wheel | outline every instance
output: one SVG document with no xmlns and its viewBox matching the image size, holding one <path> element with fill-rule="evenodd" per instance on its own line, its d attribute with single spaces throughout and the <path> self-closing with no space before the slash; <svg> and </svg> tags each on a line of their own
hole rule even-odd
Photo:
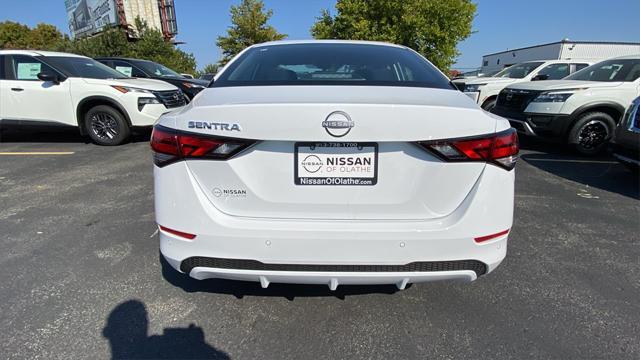
<svg viewBox="0 0 640 360">
<path fill-rule="evenodd" d="M 495 98 L 484 102 L 481 107 L 486 111 L 489 112 L 495 107 L 496 103 L 496 99 Z"/>
<path fill-rule="evenodd" d="M 596 155 L 604 149 L 615 127 L 615 121 L 610 115 L 600 112 L 590 112 L 580 116 L 569 132 L 568 141 L 579 153 L 586 155 Z"/>
<path fill-rule="evenodd" d="M 106 105 L 99 105 L 90 109 L 85 116 L 85 129 L 92 141 L 99 145 L 112 146 L 121 144 L 127 140 L 130 135 L 130 129 L 122 114 L 117 110 L 110 106 Z"/>
</svg>

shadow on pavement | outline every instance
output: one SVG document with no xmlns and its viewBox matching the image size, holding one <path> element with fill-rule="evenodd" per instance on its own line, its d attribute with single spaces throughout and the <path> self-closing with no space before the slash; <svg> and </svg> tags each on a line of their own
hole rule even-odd
<svg viewBox="0 0 640 360">
<path fill-rule="evenodd" d="M 214 348 L 206 343 L 203 330 L 193 324 L 186 328 L 165 328 L 162 335 L 148 335 L 149 320 L 145 306 L 142 302 L 135 300 L 130 300 L 117 305 L 109 314 L 106 325 L 101 334 L 109 341 L 113 359 L 230 359 L 227 354 Z"/>
<path fill-rule="evenodd" d="M 88 136 L 82 136 L 76 128 L 36 128 L 24 127 L 22 128 L 6 127 L 0 129 L 0 143 L 76 143 L 93 144 Z M 149 141 L 151 132 L 151 129 L 142 128 L 134 130 L 129 141 L 130 143 L 143 142 Z"/>
<path fill-rule="evenodd" d="M 574 152 L 567 146 L 560 144 L 550 143 L 535 139 L 521 137 L 521 149 L 536 151 L 536 153 L 521 154 L 521 159 L 534 167 L 560 177 L 592 187 L 615 193 L 635 199 L 640 199 L 640 179 L 638 175 L 629 171 L 606 152 L 600 155 L 593 157 L 582 156 Z"/>
<path fill-rule="evenodd" d="M 322 285 L 280 284 L 270 284 L 268 288 L 263 289 L 258 282 L 253 282 L 237 281 L 218 279 L 196 280 L 172 268 L 170 264 L 159 254 L 163 278 L 171 284 L 182 289 L 187 292 L 205 292 L 232 295 L 241 300 L 244 296 L 257 296 L 282 297 L 292 301 L 297 297 L 334 297 L 344 300 L 347 296 L 371 294 L 393 294 L 399 291 L 395 285 L 370 285 L 366 286 L 346 285 L 339 286 L 335 291 L 331 291 L 328 286 Z M 410 288 L 411 284 L 407 284 L 407 289 Z"/>
</svg>

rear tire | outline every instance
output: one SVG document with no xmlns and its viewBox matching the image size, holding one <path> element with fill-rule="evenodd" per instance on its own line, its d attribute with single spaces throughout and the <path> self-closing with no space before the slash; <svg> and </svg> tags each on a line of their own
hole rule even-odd
<svg viewBox="0 0 640 360">
<path fill-rule="evenodd" d="M 495 98 L 484 102 L 481 107 L 486 111 L 489 112 L 495 107 L 497 101 Z"/>
<path fill-rule="evenodd" d="M 90 109 L 85 115 L 84 122 L 85 130 L 93 142 L 99 145 L 108 146 L 112 146 L 119 145 L 128 140 L 131 132 L 129 127 L 124 117 L 119 111 L 108 105 L 98 105 Z"/>
<path fill-rule="evenodd" d="M 581 115 L 569 132 L 568 141 L 580 154 L 591 156 L 598 154 L 605 148 L 615 128 L 615 120 L 609 115 L 602 112 L 590 112 Z"/>
</svg>

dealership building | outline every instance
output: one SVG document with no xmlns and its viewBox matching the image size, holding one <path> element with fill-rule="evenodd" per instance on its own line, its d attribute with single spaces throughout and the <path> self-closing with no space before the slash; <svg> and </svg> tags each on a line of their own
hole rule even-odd
<svg viewBox="0 0 640 360">
<path fill-rule="evenodd" d="M 483 56 L 482 63 L 481 72 L 485 74 L 496 72 L 504 68 L 517 63 L 536 60 L 552 60 L 559 59 L 564 60 L 579 59 L 599 61 L 606 58 L 619 56 L 640 54 L 640 42 L 607 42 L 585 41 L 573 41 L 565 39 L 561 41 L 509 50 L 494 53 Z"/>
</svg>

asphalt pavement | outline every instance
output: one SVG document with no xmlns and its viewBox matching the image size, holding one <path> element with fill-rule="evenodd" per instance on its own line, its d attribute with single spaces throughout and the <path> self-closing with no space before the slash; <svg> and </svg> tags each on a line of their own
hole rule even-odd
<svg viewBox="0 0 640 360">
<path fill-rule="evenodd" d="M 259 284 L 217 280 L 196 281 L 174 271 L 159 259 L 157 230 L 154 221 L 152 165 L 146 134 L 138 135 L 132 143 L 117 147 L 97 147 L 71 132 L 52 133 L 3 133 L 0 138 L 0 266 L 0 359 L 154 358 L 287 359 L 313 358 L 424 359 L 496 359 L 519 358 L 569 359 L 639 359 L 640 351 L 640 179 L 608 157 L 582 158 L 559 146 L 526 140 L 516 172 L 516 213 L 507 258 L 496 271 L 471 284 L 447 283 L 416 284 L 401 292 L 391 286 L 341 286 L 333 293 L 325 286 L 273 285 L 263 290 Z"/>
</svg>

